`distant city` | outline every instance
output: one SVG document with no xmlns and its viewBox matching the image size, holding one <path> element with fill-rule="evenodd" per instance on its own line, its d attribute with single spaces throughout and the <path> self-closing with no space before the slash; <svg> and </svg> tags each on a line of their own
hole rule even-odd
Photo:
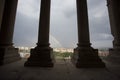
<svg viewBox="0 0 120 80">
<path fill-rule="evenodd" d="M 19 49 L 19 53 L 22 58 L 28 58 L 30 56 L 30 52 L 31 48 L 35 48 L 33 47 L 16 47 Z M 65 52 L 69 53 L 73 53 L 74 51 L 74 49 L 72 48 L 53 48 L 53 52 L 63 53 L 67 53 Z M 99 51 L 99 54 L 97 55 L 102 56 L 108 56 L 109 54 L 109 50 L 106 48 L 101 49 L 97 50 Z"/>
</svg>

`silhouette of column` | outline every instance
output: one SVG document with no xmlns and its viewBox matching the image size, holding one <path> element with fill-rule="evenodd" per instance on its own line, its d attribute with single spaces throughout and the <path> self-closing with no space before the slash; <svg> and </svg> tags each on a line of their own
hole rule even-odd
<svg viewBox="0 0 120 80">
<path fill-rule="evenodd" d="M 4 8 L 5 0 L 0 0 L 0 28 L 1 30 L 1 26 L 3 13 Z"/>
<path fill-rule="evenodd" d="M 120 63 L 120 0 L 107 0 L 107 3 L 109 15 L 110 20 L 111 32 L 114 38 L 113 43 L 113 49 L 110 49 L 110 55 L 108 56 L 109 60 L 111 57 L 111 63 L 113 61 L 115 63 Z"/>
<path fill-rule="evenodd" d="M 6 0 L 5 3 L 3 15 L 1 26 L 0 33 L 0 64 L 8 63 L 14 61 L 19 60 L 20 58 L 18 53 L 18 49 L 16 47 L 15 49 L 12 42 L 13 38 L 14 26 L 15 22 L 15 18 L 16 14 L 17 4 L 18 0 Z"/>
<path fill-rule="evenodd" d="M 85 0 L 77 0 L 77 13 L 78 29 L 78 46 L 75 50 L 74 48 L 74 53 L 72 57 L 72 62 L 77 66 L 75 67 L 82 68 L 88 68 L 93 67 L 97 68 L 97 67 L 101 68 L 105 67 L 105 65 L 102 61 L 98 56 L 98 54 L 97 50 L 96 50 L 91 47 L 89 36 L 89 29 L 88 18 L 87 5 L 87 1 Z"/>
<path fill-rule="evenodd" d="M 32 66 L 47 67 L 53 67 L 52 56 L 51 57 L 52 48 L 49 47 L 50 43 L 49 45 L 49 33 L 50 19 L 50 4 L 51 0 L 41 0 L 41 10 L 40 14 L 39 27 L 39 31 L 38 40 L 37 47 L 34 47 L 36 48 L 31 50 L 31 55 L 27 62 L 26 61 L 25 66 Z"/>
</svg>

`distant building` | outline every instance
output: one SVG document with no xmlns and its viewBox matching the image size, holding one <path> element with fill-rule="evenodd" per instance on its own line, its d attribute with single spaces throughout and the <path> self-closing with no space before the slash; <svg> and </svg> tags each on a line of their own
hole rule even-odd
<svg viewBox="0 0 120 80">
<path fill-rule="evenodd" d="M 57 48 L 53 49 L 53 51 L 58 52 L 64 53 L 65 52 L 72 52 L 73 54 L 73 49 L 61 48 Z"/>
</svg>

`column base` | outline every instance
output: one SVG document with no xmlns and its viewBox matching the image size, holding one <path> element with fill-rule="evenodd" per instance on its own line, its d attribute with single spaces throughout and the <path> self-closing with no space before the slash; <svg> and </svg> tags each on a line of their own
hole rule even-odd
<svg viewBox="0 0 120 80">
<path fill-rule="evenodd" d="M 106 59 L 108 61 L 115 64 L 120 64 L 120 49 L 116 49 L 112 48 L 114 49 L 109 49 L 109 54 Z"/>
<path fill-rule="evenodd" d="M 84 48 L 76 47 L 78 48 L 74 49 L 74 53 L 72 57 L 72 61 L 74 65 L 75 64 L 76 67 L 79 68 L 104 68 L 105 66 L 105 65 L 99 57 L 98 54 L 98 50 L 97 49 L 89 48 Z"/>
<path fill-rule="evenodd" d="M 1 65 L 13 62 L 17 61 L 21 59 L 19 54 L 18 53 L 18 48 L 10 47 L 0 47 L 0 65 Z"/>
<path fill-rule="evenodd" d="M 37 47 L 33 49 L 31 49 L 31 53 L 30 58 L 27 58 L 29 59 L 25 62 L 24 66 L 27 67 L 53 67 L 53 59 L 52 50 L 53 52 L 52 48 L 48 47 Z"/>
</svg>

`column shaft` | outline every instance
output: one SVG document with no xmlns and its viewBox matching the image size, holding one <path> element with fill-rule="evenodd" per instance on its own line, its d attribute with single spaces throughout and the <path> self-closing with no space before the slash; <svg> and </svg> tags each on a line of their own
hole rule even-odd
<svg viewBox="0 0 120 80">
<path fill-rule="evenodd" d="M 91 44 L 90 45 L 89 33 L 89 29 L 88 18 L 87 5 L 87 1 L 85 0 L 78 0 L 76 1 L 77 3 L 77 12 L 78 28 L 78 46 L 75 50 L 74 48 L 74 53 L 72 57 L 72 62 L 77 66 L 75 67 L 82 68 L 92 68 L 90 67 L 94 68 L 92 67 L 97 68 L 101 68 L 105 67 L 105 65 L 98 56 L 98 51 L 94 49 L 90 46 Z"/>
<path fill-rule="evenodd" d="M 13 42 L 12 44 L 13 36 L 14 29 L 15 19 L 16 14 L 17 4 L 18 0 L 9 0 L 11 1 L 7 0 L 5 2 L 5 4 L 3 16 L 1 27 L 0 36 L 0 45 L 8 46 L 12 46 Z"/>
<path fill-rule="evenodd" d="M 50 19 L 50 0 L 41 0 L 41 9 L 40 13 L 41 11 L 40 16 L 39 25 L 39 29 L 38 42 L 38 46 L 44 46 L 42 45 L 46 46 L 47 45 L 48 47 L 49 43 L 49 33 Z"/>
<path fill-rule="evenodd" d="M 1 26 L 3 13 L 4 8 L 5 0 L 0 0 L 0 28 L 1 30 Z"/>
<path fill-rule="evenodd" d="M 110 62 L 117 63 L 119 64 L 120 62 L 120 21 L 119 23 L 120 19 L 120 0 L 107 0 L 107 3 L 109 15 L 111 30 L 111 32 L 114 38 L 113 43 L 113 48 L 109 50 L 110 54 L 108 57 L 108 59 Z"/>
<path fill-rule="evenodd" d="M 78 45 L 81 47 L 85 46 L 86 48 L 88 46 L 89 48 L 90 44 L 89 33 L 89 29 L 88 18 L 87 5 L 86 0 L 77 0 L 77 14 L 78 28 Z"/>
<path fill-rule="evenodd" d="M 14 29 L 15 19 L 16 14 L 17 4 L 18 0 L 5 0 L 4 11 L 3 13 L 1 26 L 0 33 L 0 63 L 2 64 L 12 62 L 20 59 L 18 52 L 18 49 L 13 47 L 13 42 L 12 44 L 13 36 Z"/>
<path fill-rule="evenodd" d="M 114 49 L 117 48 L 115 49 L 119 48 L 120 50 L 120 21 L 119 23 L 120 19 L 120 8 L 119 10 L 120 6 L 120 1 L 118 0 L 119 1 L 113 0 L 107 0 L 108 4 L 108 9 L 110 21 L 110 23 L 112 34 L 114 38 L 113 45 Z"/>
<path fill-rule="evenodd" d="M 25 66 L 30 67 L 30 66 L 34 66 L 37 67 L 35 66 L 44 67 L 53 67 L 53 63 L 51 54 L 52 52 L 52 48 L 49 47 L 49 33 L 50 19 L 50 4 L 51 0 L 41 0 L 41 8 L 40 15 L 39 26 L 39 30 L 38 41 L 37 46 L 33 49 L 31 49 L 31 53 L 30 57 L 26 63 L 25 61 Z"/>
</svg>

